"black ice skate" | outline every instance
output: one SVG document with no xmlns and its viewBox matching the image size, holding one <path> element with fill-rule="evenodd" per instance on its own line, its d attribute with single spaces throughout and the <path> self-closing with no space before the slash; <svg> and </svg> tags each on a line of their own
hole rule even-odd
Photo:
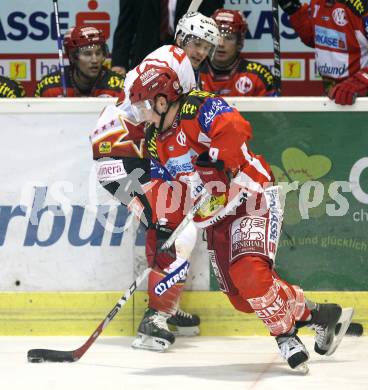
<svg viewBox="0 0 368 390">
<path fill-rule="evenodd" d="M 142 320 L 138 328 L 138 334 L 132 344 L 132 347 L 138 349 L 143 349 L 152 350 L 160 352 L 164 352 L 169 346 L 175 342 L 175 338 L 174 334 L 170 332 L 168 328 L 167 323 L 168 316 L 164 313 L 159 312 L 153 309 L 148 308 L 145 312 Z"/>
<path fill-rule="evenodd" d="M 348 328 L 352 318 L 354 310 L 351 308 L 342 309 L 338 304 L 317 304 L 315 309 L 311 310 L 312 319 L 308 321 L 307 326 L 316 332 L 314 349 L 319 354 L 328 356 L 335 352 L 346 332 Z"/>
<path fill-rule="evenodd" d="M 179 308 L 176 313 L 176 314 L 169 318 L 167 322 L 169 329 L 175 336 L 197 336 L 200 332 L 199 328 L 200 320 L 199 316 L 185 312 Z"/>
<path fill-rule="evenodd" d="M 288 363 L 291 368 L 301 372 L 301 373 L 306 374 L 310 371 L 306 363 L 309 358 L 309 354 L 304 345 L 296 334 L 297 330 L 293 331 L 295 332 L 277 336 L 276 339 L 278 345 L 282 356 Z"/>
</svg>

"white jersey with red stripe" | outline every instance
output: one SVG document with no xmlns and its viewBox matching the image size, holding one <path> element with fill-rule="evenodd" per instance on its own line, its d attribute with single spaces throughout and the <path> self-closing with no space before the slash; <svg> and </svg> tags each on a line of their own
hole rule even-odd
<svg viewBox="0 0 368 390">
<path fill-rule="evenodd" d="M 147 65 L 168 66 L 174 70 L 177 74 L 184 93 L 188 92 L 196 86 L 195 77 L 191 63 L 188 57 L 184 51 L 178 47 L 173 45 L 165 45 L 150 53 L 142 62 L 127 74 L 124 84 L 124 96 L 116 105 L 106 107 L 102 113 L 95 128 L 93 130 L 90 137 L 93 147 L 94 159 L 111 156 L 134 156 L 142 158 L 144 155 L 144 140 L 143 125 L 137 124 L 131 109 L 131 104 L 129 98 L 129 89 L 134 81 L 145 69 Z"/>
<path fill-rule="evenodd" d="M 125 98 L 122 104 L 118 104 L 119 109 L 124 112 L 125 116 L 129 119 L 133 120 L 131 105 L 129 98 L 129 91 L 131 86 L 137 77 L 144 72 L 148 65 L 164 66 L 168 66 L 175 71 L 178 76 L 179 81 L 184 93 L 188 92 L 196 86 L 194 71 L 190 61 L 184 50 L 174 45 L 164 45 L 151 53 L 138 65 L 133 69 L 127 73 L 124 85 Z"/>
<path fill-rule="evenodd" d="M 175 120 L 170 129 L 162 134 L 158 134 L 153 125 L 147 130 L 147 149 L 152 158 L 151 171 L 152 180 L 158 183 L 171 183 L 175 182 L 186 188 L 185 193 L 182 193 L 181 201 L 184 205 L 188 193 L 192 199 L 196 197 L 196 190 L 201 187 L 198 183 L 198 173 L 193 162 L 196 156 L 207 151 L 213 159 L 223 161 L 225 170 L 237 175 L 238 181 L 235 186 L 245 188 L 253 193 L 263 192 L 263 186 L 267 183 L 271 185 L 273 178 L 270 167 L 262 156 L 254 154 L 248 147 L 248 143 L 252 136 L 252 129 L 250 123 L 244 119 L 238 111 L 228 105 L 224 99 L 219 96 L 203 91 L 193 90 L 189 95 L 182 98 L 180 108 Z M 152 204 L 162 206 L 163 202 L 159 199 L 160 185 L 156 185 L 153 194 Z M 228 195 L 229 191 L 226 196 L 215 197 L 214 201 L 219 208 L 232 200 Z M 172 212 L 173 218 L 167 215 L 157 215 L 157 210 L 154 211 L 158 220 L 163 217 L 171 221 L 179 221 L 183 218 Z M 204 215 L 200 222 L 214 218 L 217 214 L 211 213 L 211 215 Z M 166 199 L 170 192 L 165 192 Z M 175 190 L 171 195 L 175 197 Z M 207 224 L 201 224 L 202 228 Z"/>
<path fill-rule="evenodd" d="M 324 78 L 335 80 L 337 82 L 351 76 L 361 69 L 368 66 L 368 16 L 358 16 L 359 10 L 357 7 L 362 7 L 360 0 L 345 2 L 347 3 L 331 0 L 311 0 L 309 5 L 305 4 L 290 17 L 291 24 L 303 42 L 307 45 L 315 48 L 316 64 L 319 74 Z"/>
</svg>

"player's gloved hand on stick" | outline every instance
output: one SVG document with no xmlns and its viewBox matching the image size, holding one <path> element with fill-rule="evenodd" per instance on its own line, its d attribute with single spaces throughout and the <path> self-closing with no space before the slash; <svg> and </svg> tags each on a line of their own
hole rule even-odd
<svg viewBox="0 0 368 390">
<path fill-rule="evenodd" d="M 349 78 L 341 82 L 334 87 L 329 93 L 329 98 L 335 101 L 336 104 L 347 105 L 351 105 L 355 103 L 356 97 L 362 97 L 368 95 L 368 67 L 359 71 Z"/>
<path fill-rule="evenodd" d="M 170 236 L 172 232 L 172 230 L 162 225 L 156 224 L 155 227 L 150 228 L 147 230 L 146 243 L 146 254 L 148 265 L 152 267 L 157 264 L 161 269 L 165 268 L 175 260 L 176 256 L 174 245 L 165 251 L 161 250 L 162 246 Z"/>
<path fill-rule="evenodd" d="M 299 0 L 278 0 L 278 3 L 282 10 L 289 15 L 291 15 L 295 13 L 301 6 L 301 4 Z"/>
</svg>

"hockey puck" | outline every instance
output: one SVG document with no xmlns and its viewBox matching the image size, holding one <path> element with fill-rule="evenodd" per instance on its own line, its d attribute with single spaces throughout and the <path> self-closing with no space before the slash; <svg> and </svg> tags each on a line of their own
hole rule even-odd
<svg viewBox="0 0 368 390">
<path fill-rule="evenodd" d="M 362 335 L 364 331 L 363 325 L 359 323 L 355 323 L 351 322 L 346 332 L 346 335 L 349 336 L 362 336 Z M 339 322 L 336 326 L 335 330 L 335 334 L 337 334 L 341 326 L 341 325 Z"/>
</svg>

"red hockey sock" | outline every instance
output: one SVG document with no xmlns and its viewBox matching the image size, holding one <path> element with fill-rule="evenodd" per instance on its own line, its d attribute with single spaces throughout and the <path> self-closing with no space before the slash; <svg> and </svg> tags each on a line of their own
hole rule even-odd
<svg viewBox="0 0 368 390">
<path fill-rule="evenodd" d="M 184 283 L 178 283 L 173 286 L 160 296 L 156 295 L 154 289 L 158 282 L 159 282 L 165 277 L 164 273 L 154 269 L 150 273 L 148 279 L 148 288 L 149 302 L 148 306 L 156 310 L 172 315 L 176 314 L 177 306 L 179 301 L 180 295 L 184 287 Z"/>
<path fill-rule="evenodd" d="M 299 319 L 305 312 L 305 303 L 303 291 L 301 289 L 297 289 L 280 279 L 277 274 L 273 272 L 267 260 L 263 258 L 254 256 L 247 256 L 239 260 L 230 267 L 230 274 L 235 285 L 238 289 L 241 296 L 248 301 L 249 304 L 257 315 L 264 323 L 272 335 L 278 335 L 289 332 L 295 323 L 295 318 Z"/>
</svg>

